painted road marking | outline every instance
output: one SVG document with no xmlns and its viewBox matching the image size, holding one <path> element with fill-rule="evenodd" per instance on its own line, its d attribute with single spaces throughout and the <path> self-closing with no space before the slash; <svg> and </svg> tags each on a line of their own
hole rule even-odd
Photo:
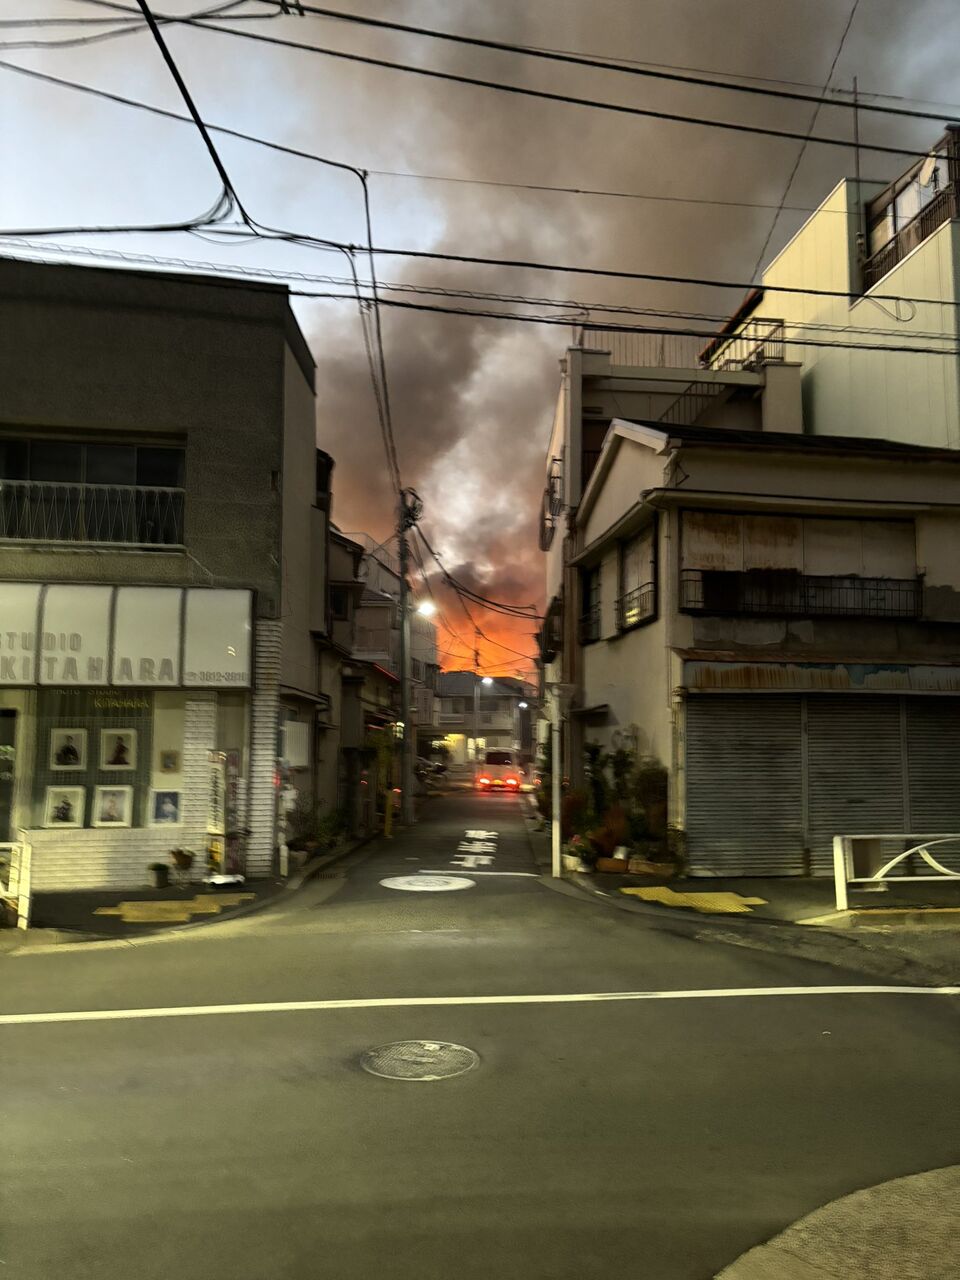
<svg viewBox="0 0 960 1280">
<path fill-rule="evenodd" d="M 734 892 L 727 891 L 680 893 L 666 886 L 653 887 L 621 887 L 621 893 L 638 897 L 645 901 L 656 902 L 664 906 L 692 909 L 700 913 L 725 914 L 749 913 L 754 905 L 766 905 L 766 900 L 758 897 L 744 897 Z"/>
<path fill-rule="evenodd" d="M 184 1017 L 397 1008 L 570 1004 L 734 998 L 881 995 L 905 996 L 910 995 L 960 996 L 960 986 L 924 987 L 878 985 L 831 986 L 594 992 L 564 994 L 363 998 L 147 1008 L 36 1012 L 0 1014 L 0 1025 L 18 1025 L 160 1019 Z"/>
<path fill-rule="evenodd" d="M 471 871 L 471 875 L 504 876 L 540 878 L 539 873 L 527 872 L 503 872 L 477 869 Z M 419 874 L 426 875 L 430 875 L 445 874 L 442 872 L 432 871 L 421 869 Z"/>
<path fill-rule="evenodd" d="M 385 878 L 379 882 L 381 886 L 389 889 L 413 892 L 448 891 L 467 889 L 476 885 L 474 880 L 464 877 L 451 876 L 444 873 L 429 873 L 425 875 L 421 872 L 415 875 Z"/>
<path fill-rule="evenodd" d="M 490 855 L 476 854 L 462 854 L 451 860 L 451 865 L 474 869 L 481 866 L 488 866 L 494 862 L 494 858 Z"/>
<path fill-rule="evenodd" d="M 124 900 L 113 906 L 96 908 L 93 914 L 101 916 L 118 916 L 126 923 L 185 923 L 190 921 L 193 915 L 217 915 L 224 908 L 237 906 L 256 897 L 254 893 L 234 893 L 236 894 L 196 895 L 193 899 L 141 900 Z"/>
</svg>

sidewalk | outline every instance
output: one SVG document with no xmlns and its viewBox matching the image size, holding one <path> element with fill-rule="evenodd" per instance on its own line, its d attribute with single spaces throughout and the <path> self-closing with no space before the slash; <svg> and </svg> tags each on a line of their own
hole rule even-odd
<svg viewBox="0 0 960 1280">
<path fill-rule="evenodd" d="M 800 1219 L 771 1241 L 749 1251 L 719 1273 L 717 1280 L 882 1280 L 943 1280 L 960 1274 L 957 1240 L 960 1235 L 960 1165 L 890 1181 L 841 1198 Z"/>
<path fill-rule="evenodd" d="M 851 888 L 851 912 L 836 913 L 832 878 L 662 878 L 594 872 L 564 874 L 561 887 L 645 918 L 650 924 L 768 950 L 781 951 L 908 982 L 953 984 L 960 980 L 960 887 L 956 883 L 926 884 L 878 893 Z M 538 829 L 538 820 L 529 804 L 524 816 L 538 865 L 546 877 L 550 877 L 550 831 Z"/>
</svg>

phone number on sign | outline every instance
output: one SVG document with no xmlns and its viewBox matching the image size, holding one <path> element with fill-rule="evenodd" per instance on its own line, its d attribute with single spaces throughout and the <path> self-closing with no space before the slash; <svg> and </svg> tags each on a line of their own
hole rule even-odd
<svg viewBox="0 0 960 1280">
<path fill-rule="evenodd" d="M 248 683 L 248 672 L 187 671 L 184 676 L 187 683 L 216 683 L 220 682 L 241 683 Z"/>
</svg>

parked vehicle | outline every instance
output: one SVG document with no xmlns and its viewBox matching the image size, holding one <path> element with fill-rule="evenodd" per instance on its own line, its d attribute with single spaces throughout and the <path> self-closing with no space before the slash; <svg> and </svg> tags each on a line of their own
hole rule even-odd
<svg viewBox="0 0 960 1280">
<path fill-rule="evenodd" d="M 517 759 L 516 753 L 508 750 L 489 750 L 485 754 L 483 763 L 477 766 L 475 777 L 475 784 L 478 790 L 484 791 L 496 790 L 518 792 L 524 775 L 523 770 Z"/>
</svg>

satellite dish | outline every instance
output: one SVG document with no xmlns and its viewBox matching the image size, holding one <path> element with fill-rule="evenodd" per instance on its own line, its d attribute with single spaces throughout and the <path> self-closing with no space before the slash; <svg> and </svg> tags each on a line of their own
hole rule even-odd
<svg viewBox="0 0 960 1280">
<path fill-rule="evenodd" d="M 924 161 L 918 175 L 920 185 L 924 187 L 929 186 L 936 174 L 937 170 L 938 154 L 934 152 L 929 154 Z"/>
</svg>

